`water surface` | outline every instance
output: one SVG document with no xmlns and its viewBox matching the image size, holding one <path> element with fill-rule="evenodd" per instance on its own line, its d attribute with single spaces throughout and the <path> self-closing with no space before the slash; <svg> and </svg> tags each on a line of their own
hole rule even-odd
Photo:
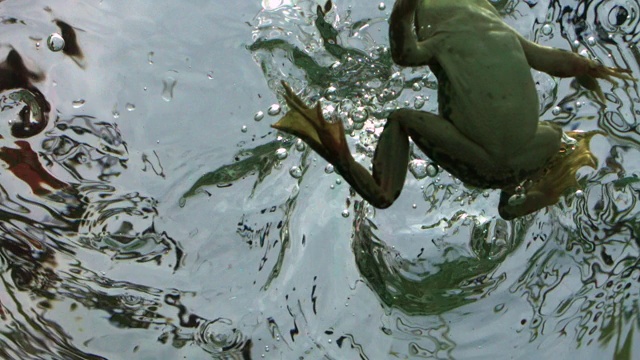
<svg viewBox="0 0 640 360">
<path fill-rule="evenodd" d="M 639 249 L 638 200 L 638 91 L 635 83 L 602 84 L 608 102 L 604 105 L 570 79 L 559 80 L 534 71 L 541 100 L 540 119 L 563 125 L 566 130 L 603 130 L 607 135 L 593 137 L 591 145 L 599 166 L 579 172 L 581 188 L 557 205 L 509 223 L 497 215 L 498 192 L 469 189 L 434 166 L 417 149 L 412 153 L 411 174 L 400 198 L 389 210 L 379 211 L 362 202 L 324 161 L 295 139 L 275 132 L 268 126 L 284 113 L 278 108 L 280 80 L 285 79 L 310 102 L 321 100 L 326 114 L 346 122 L 353 152 L 365 164 L 370 159 L 387 112 L 402 105 L 437 112 L 437 83 L 427 68 L 404 69 L 392 64 L 388 55 L 387 20 L 393 4 L 368 1 L 337 1 L 327 15 L 318 17 L 317 3 L 281 1 L 208 2 L 139 4 L 122 1 L 84 2 L 27 2 L 0 0 L 1 60 L 17 52 L 25 65 L 19 72 L 10 56 L 0 67 L 21 74 L 19 96 L 10 88 L 1 90 L 0 187 L 0 358 L 93 358 L 284 359 L 535 358 L 557 356 L 630 359 L 638 354 Z M 493 1 L 505 20 L 525 36 L 539 43 L 569 49 L 639 74 L 639 8 L 635 2 L 618 0 L 576 2 L 566 1 Z M 47 112 L 46 120 L 31 110 L 34 121 L 27 129 L 16 127 L 24 106 Z M 66 51 L 49 51 L 45 40 L 54 31 L 66 36 Z M 79 52 L 73 50 L 69 29 L 74 32 Z"/>
</svg>

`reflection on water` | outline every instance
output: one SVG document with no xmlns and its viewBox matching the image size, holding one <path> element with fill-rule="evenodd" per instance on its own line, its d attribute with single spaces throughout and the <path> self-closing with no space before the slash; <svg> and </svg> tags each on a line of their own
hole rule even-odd
<svg viewBox="0 0 640 360">
<path fill-rule="evenodd" d="M 559 80 L 534 72 L 541 99 L 541 117 L 569 130 L 602 130 L 590 140 L 597 167 L 578 170 L 579 190 L 547 209 L 512 222 L 497 216 L 498 193 L 468 188 L 436 167 L 415 148 L 411 155 L 411 173 L 403 195 L 392 209 L 379 211 L 362 202 L 319 157 L 300 142 L 266 128 L 278 111 L 250 107 L 252 128 L 242 130 L 229 98 L 211 95 L 211 103 L 183 102 L 186 93 L 194 99 L 224 72 L 244 74 L 247 68 L 211 69 L 185 48 L 206 48 L 206 58 L 239 48 L 239 40 L 208 44 L 217 31 L 196 29 L 176 43 L 166 32 L 179 33 L 182 27 L 163 23 L 179 17 L 170 3 L 155 8 L 165 21 L 150 21 L 144 6 L 121 11 L 106 3 L 78 6 L 78 15 L 56 13 L 62 6 L 42 9 L 0 1 L 0 30 L 4 34 L 0 58 L 0 192 L 0 358 L 98 359 L 123 357 L 244 359 L 257 358 L 466 358 L 545 357 L 571 351 L 594 358 L 631 358 L 638 353 L 640 282 L 638 203 L 640 170 L 637 121 L 640 98 L 635 84 L 603 85 L 608 102 L 604 106 L 571 79 Z M 388 111 L 400 106 L 437 112 L 437 81 L 428 68 L 406 69 L 393 65 L 387 50 L 386 19 L 392 6 L 346 1 L 323 7 L 305 0 L 293 7 L 289 1 L 267 1 L 248 27 L 235 17 L 248 41 L 240 54 L 257 63 L 256 74 L 276 94 L 285 79 L 309 102 L 321 101 L 326 116 L 343 121 L 357 158 L 368 165 Z M 517 30 L 541 43 L 569 49 L 639 73 L 638 4 L 629 1 L 553 2 L 491 1 Z M 212 108 L 225 108 L 213 126 L 223 134 L 199 148 L 196 120 L 210 115 Z M 136 52 L 118 54 L 103 28 L 85 19 L 141 32 L 118 37 Z M 147 148 L 147 138 L 166 126 L 185 141 L 166 144 L 153 137 L 154 148 Z M 39 44 L 55 31 L 65 38 L 64 50 L 55 54 Z M 126 76 L 135 78 L 135 101 L 104 94 L 133 91 L 117 84 Z M 102 74 L 99 68 L 109 62 L 121 63 L 122 74 Z M 223 13 L 180 3 L 180 7 L 217 18 Z M 220 138 L 229 149 L 228 158 L 217 154 Z M 232 100 L 245 104 L 268 95 L 254 89 L 258 97 Z M 163 36 L 138 42 L 150 29 Z M 138 63 L 152 69 L 153 87 Z M 129 104 L 121 115 L 111 101 Z M 226 93 L 235 89 L 222 82 L 216 84 Z"/>
<path fill-rule="evenodd" d="M 510 284 L 509 292 L 527 298 L 534 315 L 520 319 L 530 333 L 530 341 L 553 342 L 557 333 L 574 339 L 577 347 L 594 345 L 609 346 L 621 359 L 631 356 L 638 319 L 636 308 L 640 289 L 637 284 L 638 246 L 636 199 L 637 164 L 632 161 L 638 142 L 636 119 L 638 99 L 637 87 L 614 87 L 606 95 L 612 105 L 604 108 L 593 101 L 593 96 L 570 81 L 559 84 L 545 74 L 535 73 L 535 77 L 541 93 L 541 117 L 573 129 L 589 130 L 598 128 L 607 131 L 594 146 L 599 152 L 597 171 L 582 172 L 580 184 L 584 188 L 549 210 L 507 223 L 492 213 L 486 213 L 486 199 L 495 195 L 467 189 L 443 173 L 420 187 L 428 209 L 420 221 L 419 230 L 423 243 L 407 254 L 395 248 L 402 236 L 383 229 L 390 224 L 367 205 L 356 201 L 352 244 L 355 261 L 361 275 L 383 304 L 411 315 L 442 314 L 489 296 L 504 284 Z M 434 78 L 427 68 L 409 71 L 392 66 L 385 49 L 371 41 L 366 28 L 376 22 L 359 23 L 338 10 L 326 16 L 318 6 L 315 23 L 305 22 L 285 11 L 260 18 L 250 49 L 263 69 L 269 85 L 277 92 L 279 80 L 294 82 L 293 88 L 303 88 L 309 103 L 320 99 L 328 116 L 343 122 L 365 164 L 369 163 L 385 113 L 396 106 L 425 107 L 425 99 L 434 98 Z M 537 42 L 570 48 L 584 55 L 613 60 L 613 65 L 637 70 L 638 6 L 627 2 L 604 1 L 575 9 L 569 4 L 551 4 L 546 15 L 535 18 L 532 33 Z M 500 265 L 524 243 L 528 249 L 532 242 L 541 242 L 521 276 L 510 279 Z M 523 7 L 514 2 L 493 2 L 507 18 L 522 18 Z M 414 356 L 438 356 L 435 352 L 417 350 L 411 345 L 407 354 Z M 346 105 L 370 116 L 364 121 L 342 107 Z M 412 163 L 425 157 L 415 150 Z M 312 4 L 302 3 L 301 7 L 308 13 Z M 495 311 L 502 312 L 509 304 L 500 304 Z M 296 38 L 284 36 L 288 31 L 298 34 Z M 351 48 L 353 41 L 359 41 L 358 50 Z M 298 76 L 290 77 L 291 72 L 301 72 Z M 534 1 L 530 7 L 543 7 Z M 406 220 L 405 226 L 415 226 Z"/>
</svg>

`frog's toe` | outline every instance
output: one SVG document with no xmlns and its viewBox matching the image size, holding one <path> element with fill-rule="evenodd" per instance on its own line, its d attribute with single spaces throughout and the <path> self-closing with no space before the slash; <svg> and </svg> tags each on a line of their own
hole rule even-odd
<svg viewBox="0 0 640 360">
<path fill-rule="evenodd" d="M 631 74 L 631 70 L 615 67 L 607 67 L 596 62 L 592 61 L 589 66 L 588 75 L 592 77 L 597 78 L 603 79 L 611 83 L 615 84 L 617 82 L 613 79 L 616 78 L 624 80 L 637 81 Z"/>
<path fill-rule="evenodd" d="M 594 92 L 600 101 L 605 102 L 606 100 L 603 92 L 595 77 L 588 75 L 581 75 L 576 77 L 576 79 L 580 85 L 590 91 Z"/>
</svg>

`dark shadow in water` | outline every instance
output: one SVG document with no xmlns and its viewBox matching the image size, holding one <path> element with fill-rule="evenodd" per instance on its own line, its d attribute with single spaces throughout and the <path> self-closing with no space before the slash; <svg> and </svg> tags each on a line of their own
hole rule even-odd
<svg viewBox="0 0 640 360">
<path fill-rule="evenodd" d="M 78 43 L 75 29 L 70 25 L 63 21 L 55 18 L 54 22 L 60 29 L 61 35 L 65 42 L 65 45 L 62 51 L 65 55 L 70 57 L 80 68 L 85 68 L 85 64 L 83 63 L 84 55 Z"/>
</svg>

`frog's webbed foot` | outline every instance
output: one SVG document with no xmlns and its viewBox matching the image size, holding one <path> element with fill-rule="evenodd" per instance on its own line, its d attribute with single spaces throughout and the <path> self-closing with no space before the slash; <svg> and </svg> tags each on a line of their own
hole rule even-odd
<svg viewBox="0 0 640 360">
<path fill-rule="evenodd" d="M 576 177 L 579 170 L 584 167 L 590 167 L 594 169 L 597 167 L 597 160 L 590 149 L 589 143 L 595 135 L 607 135 L 602 131 L 597 130 L 586 132 L 570 132 L 566 134 L 570 139 L 556 156 L 547 166 L 542 177 L 532 182 L 526 190 L 526 195 L 522 201 L 512 201 L 514 193 L 512 189 L 503 189 L 500 196 L 499 213 L 507 221 L 536 211 L 548 206 L 556 204 L 562 196 L 567 194 L 571 190 L 579 189 L 580 186 Z"/>
<path fill-rule="evenodd" d="M 309 107 L 297 96 L 286 82 L 282 81 L 285 92 L 283 95 L 289 109 L 285 116 L 271 126 L 276 129 L 296 136 L 300 138 L 304 141 L 314 150 L 329 162 L 335 164 L 342 159 L 341 155 L 345 152 L 350 155 L 347 143 L 345 138 L 343 125 L 341 121 L 331 122 L 326 121 L 323 116 L 320 104 L 318 103 L 313 107 Z"/>
<path fill-rule="evenodd" d="M 603 79 L 613 84 L 617 84 L 614 78 L 625 80 L 637 81 L 638 80 L 631 76 L 631 70 L 614 67 L 607 67 L 589 59 L 588 69 L 586 73 L 582 75 L 576 76 L 576 78 L 579 84 L 589 90 L 595 92 L 599 99 L 604 102 L 606 100 L 602 91 L 596 79 Z"/>
</svg>

